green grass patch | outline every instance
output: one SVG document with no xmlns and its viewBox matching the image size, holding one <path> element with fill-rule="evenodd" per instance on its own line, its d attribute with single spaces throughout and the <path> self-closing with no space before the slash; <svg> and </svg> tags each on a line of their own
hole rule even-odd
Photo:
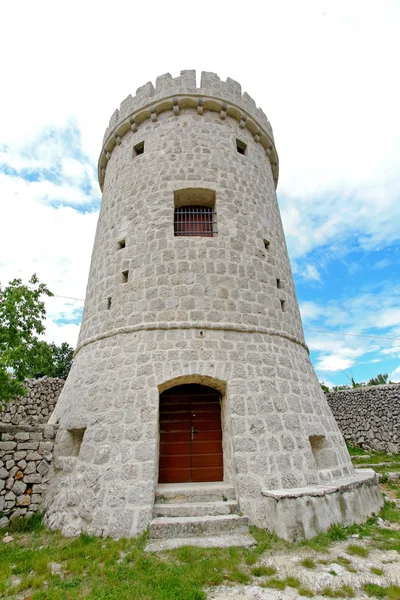
<svg viewBox="0 0 400 600">
<path fill-rule="evenodd" d="M 315 569 L 317 565 L 315 561 L 311 557 L 307 557 L 303 559 L 302 559 L 299 564 L 305 568 L 310 569 Z"/>
<path fill-rule="evenodd" d="M 381 586 L 377 584 L 372 583 L 364 584 L 363 588 L 367 595 L 374 598 L 380 598 L 390 600 L 399 600 L 400 596 L 400 587 L 395 585 L 390 585 L 386 587 Z"/>
<path fill-rule="evenodd" d="M 314 593 L 311 589 L 303 587 L 299 587 L 298 590 L 299 595 L 303 597 L 314 597 L 315 594 Z"/>
<path fill-rule="evenodd" d="M 293 576 L 287 576 L 285 580 L 287 586 L 295 588 L 299 588 L 301 585 L 301 581 L 297 578 Z"/>
<path fill-rule="evenodd" d="M 286 582 L 287 581 L 279 579 L 274 578 L 270 579 L 261 585 L 261 587 L 266 588 L 271 588 L 280 590 L 284 590 L 286 587 Z"/>
<path fill-rule="evenodd" d="M 346 552 L 351 555 L 362 557 L 367 557 L 369 553 L 369 550 L 363 547 L 356 544 L 349 544 L 347 548 Z"/>
<path fill-rule="evenodd" d="M 255 577 L 258 577 L 271 576 L 276 574 L 277 570 L 275 567 L 269 566 L 260 566 L 252 569 L 251 572 Z"/>
<path fill-rule="evenodd" d="M 339 556 L 335 558 L 333 562 L 334 562 L 342 566 L 348 567 L 347 566 L 351 565 L 351 560 L 343 556 Z"/>
<path fill-rule="evenodd" d="M 325 587 L 320 594 L 329 598 L 350 598 L 355 597 L 355 593 L 354 589 L 347 585 L 342 586 L 342 587 L 334 589 L 330 587 Z"/>
</svg>

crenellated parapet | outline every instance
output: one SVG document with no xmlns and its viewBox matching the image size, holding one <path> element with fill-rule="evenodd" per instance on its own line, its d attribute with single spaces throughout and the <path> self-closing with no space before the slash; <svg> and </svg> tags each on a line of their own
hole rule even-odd
<svg viewBox="0 0 400 600">
<path fill-rule="evenodd" d="M 99 182 L 102 189 L 108 161 L 115 146 L 121 143 L 122 137 L 131 131 L 136 132 L 140 124 L 147 119 L 157 123 L 159 114 L 170 110 L 177 116 L 182 109 L 193 108 L 200 116 L 206 111 L 218 112 L 222 120 L 228 116 L 237 120 L 239 128 L 249 130 L 255 142 L 260 144 L 264 147 L 267 158 L 270 162 L 276 187 L 278 181 L 279 165 L 278 157 L 275 147 L 271 125 L 263 111 L 247 93 L 242 93 L 241 85 L 229 77 L 223 82 L 216 73 L 202 71 L 200 87 L 196 86 L 196 72 L 192 70 L 181 71 L 179 77 L 174 78 L 168 73 L 157 77 L 155 87 L 149 82 L 137 89 L 135 97 L 130 95 L 121 103 L 120 108 L 113 113 L 103 139 L 103 147 L 99 158 L 98 171 Z"/>
</svg>

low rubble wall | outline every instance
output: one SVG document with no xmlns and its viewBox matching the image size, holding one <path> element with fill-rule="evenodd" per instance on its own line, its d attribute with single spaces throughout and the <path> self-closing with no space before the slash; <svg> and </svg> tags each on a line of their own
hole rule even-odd
<svg viewBox="0 0 400 600">
<path fill-rule="evenodd" d="M 346 441 L 354 445 L 373 450 L 390 452 L 396 454 L 400 454 L 400 384 L 387 384 L 389 385 L 370 386 L 338 391 L 327 394 L 328 403 Z"/>
<path fill-rule="evenodd" d="M 6 424 L 19 425 L 25 423 L 30 425 L 43 424 L 48 422 L 50 416 L 53 411 L 65 382 L 64 380 L 57 378 L 52 378 L 44 377 L 37 379 L 26 379 L 25 383 L 28 389 L 27 395 L 9 402 L 2 408 L 0 408 L 0 424 Z"/>
<path fill-rule="evenodd" d="M 0 527 L 6 527 L 10 519 L 20 516 L 31 516 L 39 508 L 43 495 L 46 491 L 51 474 L 51 467 L 53 456 L 54 441 L 57 429 L 54 425 L 22 426 L 17 426 L 5 424 L 0 424 Z"/>
</svg>

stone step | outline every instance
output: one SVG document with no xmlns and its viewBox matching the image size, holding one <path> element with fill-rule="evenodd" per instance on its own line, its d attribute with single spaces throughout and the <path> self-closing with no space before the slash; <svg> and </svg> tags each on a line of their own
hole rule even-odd
<svg viewBox="0 0 400 600">
<path fill-rule="evenodd" d="M 247 547 L 254 546 L 256 543 L 255 539 L 248 533 L 234 534 L 225 534 L 207 537 L 176 538 L 165 540 L 150 540 L 145 549 L 148 552 L 157 552 L 179 548 L 185 546 L 193 546 L 207 548 L 222 547 L 220 548 L 235 547 Z"/>
<path fill-rule="evenodd" d="M 171 503 L 173 504 L 195 502 L 196 503 L 226 501 L 227 500 L 236 500 L 236 496 L 234 488 L 230 485 L 222 482 L 208 482 L 206 483 L 190 483 L 168 484 L 158 484 L 155 496 L 155 500 L 157 504 L 162 504 Z"/>
<path fill-rule="evenodd" d="M 160 539 L 185 538 L 213 537 L 223 534 L 239 534 L 248 533 L 249 522 L 247 517 L 237 515 L 232 515 L 205 516 L 195 517 L 163 517 L 153 519 L 150 524 L 149 533 L 150 541 L 160 540 Z"/>
<path fill-rule="evenodd" d="M 234 514 L 239 510 L 237 502 L 233 500 L 229 500 L 225 501 L 207 502 L 198 503 L 194 502 L 180 503 L 155 503 L 154 508 L 153 515 L 155 518 L 160 517 L 193 517 L 212 516 Z"/>
</svg>

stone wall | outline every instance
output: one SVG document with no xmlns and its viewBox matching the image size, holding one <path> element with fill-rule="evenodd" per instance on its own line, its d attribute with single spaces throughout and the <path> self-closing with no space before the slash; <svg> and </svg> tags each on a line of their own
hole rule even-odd
<svg viewBox="0 0 400 600">
<path fill-rule="evenodd" d="M 26 426 L 0 425 L 0 527 L 7 526 L 9 519 L 19 516 L 31 516 L 39 507 L 44 493 L 47 488 L 51 473 L 51 466 L 56 428 L 51 425 Z"/>
<path fill-rule="evenodd" d="M 34 425 L 47 423 L 51 414 L 53 411 L 65 381 L 61 379 L 44 377 L 39 379 L 30 379 L 25 381 L 28 388 L 28 392 L 26 397 L 22 397 L 14 401 L 8 402 L 0 411 L 0 423 L 7 424 L 18 425 L 25 424 Z"/>
<path fill-rule="evenodd" d="M 327 393 L 327 400 L 346 441 L 366 449 L 381 450 L 400 454 L 400 384 L 364 387 Z"/>
</svg>

